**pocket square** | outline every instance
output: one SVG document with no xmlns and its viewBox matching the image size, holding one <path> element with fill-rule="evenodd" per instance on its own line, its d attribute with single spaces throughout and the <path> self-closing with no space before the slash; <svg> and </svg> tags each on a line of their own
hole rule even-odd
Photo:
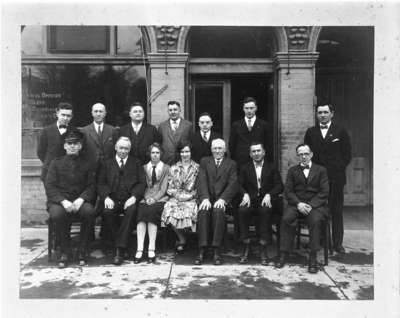
<svg viewBox="0 0 400 318">
<path fill-rule="evenodd" d="M 336 138 L 332 140 L 332 142 L 336 142 L 340 140 L 337 138 Z"/>
</svg>

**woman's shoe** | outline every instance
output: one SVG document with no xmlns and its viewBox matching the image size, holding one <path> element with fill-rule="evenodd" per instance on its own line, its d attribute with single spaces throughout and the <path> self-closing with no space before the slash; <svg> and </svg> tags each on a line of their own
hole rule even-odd
<svg viewBox="0 0 400 318">
<path fill-rule="evenodd" d="M 140 263 L 143 259 L 143 251 L 137 251 L 134 258 L 134 263 L 136 264 Z"/>
<path fill-rule="evenodd" d="M 148 250 L 148 258 L 147 263 L 155 263 L 156 257 L 154 250 Z M 152 255 L 154 256 L 149 256 Z"/>
</svg>

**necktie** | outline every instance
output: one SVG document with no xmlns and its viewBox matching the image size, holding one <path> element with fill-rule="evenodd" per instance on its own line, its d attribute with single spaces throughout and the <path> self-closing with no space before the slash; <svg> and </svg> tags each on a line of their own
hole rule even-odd
<svg viewBox="0 0 400 318">
<path fill-rule="evenodd" d="M 303 170 L 310 169 L 310 166 L 308 165 L 303 165 L 305 166 L 301 165 L 301 169 Z"/>
<path fill-rule="evenodd" d="M 65 129 L 68 127 L 65 125 L 59 125 L 59 129 Z"/>
<path fill-rule="evenodd" d="M 99 124 L 97 127 L 97 133 L 100 138 L 101 135 L 101 127 Z"/>
<path fill-rule="evenodd" d="M 222 159 L 217 159 L 216 162 L 216 167 L 218 168 L 220 166 L 221 160 Z"/>
<path fill-rule="evenodd" d="M 328 129 L 328 125 L 320 125 L 320 129 Z"/>
<path fill-rule="evenodd" d="M 207 135 L 206 131 L 205 133 L 204 131 L 203 136 L 204 141 L 208 142 Z"/>
<path fill-rule="evenodd" d="M 173 131 L 176 131 L 178 127 L 177 120 L 173 120 L 172 123 L 172 127 Z"/>
<path fill-rule="evenodd" d="M 251 119 L 248 119 L 248 130 L 251 131 L 252 130 Z"/>
<path fill-rule="evenodd" d="M 152 173 L 151 178 L 152 182 L 152 186 L 154 186 L 157 180 L 156 177 L 156 170 L 155 172 L 156 167 L 154 164 L 152 167 Z"/>
<path fill-rule="evenodd" d="M 120 159 L 120 169 L 122 170 L 124 167 L 124 163 L 123 159 Z"/>
</svg>

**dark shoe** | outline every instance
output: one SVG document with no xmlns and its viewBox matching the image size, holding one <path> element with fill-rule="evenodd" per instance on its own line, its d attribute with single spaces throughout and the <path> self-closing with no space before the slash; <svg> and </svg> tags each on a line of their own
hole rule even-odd
<svg viewBox="0 0 400 318">
<path fill-rule="evenodd" d="M 266 245 L 260 244 L 260 251 L 261 265 L 266 266 L 267 266 L 269 262 L 268 263 L 268 258 L 266 250 Z"/>
<path fill-rule="evenodd" d="M 285 263 L 286 265 L 287 257 L 287 253 L 283 252 L 282 252 L 276 264 L 275 265 L 276 268 L 280 268 L 284 267 Z"/>
<path fill-rule="evenodd" d="M 67 267 L 68 263 L 68 258 L 67 254 L 63 253 L 62 255 L 61 253 L 60 259 L 58 264 L 58 268 L 63 268 Z"/>
<path fill-rule="evenodd" d="M 123 253 L 121 249 L 122 248 L 117 248 L 115 254 L 115 256 L 113 260 L 113 264 L 116 265 L 120 265 L 122 264 L 124 260 Z"/>
<path fill-rule="evenodd" d="M 185 249 L 185 244 L 187 243 L 183 242 L 185 243 L 180 242 L 176 242 L 175 247 L 176 253 L 181 254 L 179 253 L 183 253 Z"/>
<path fill-rule="evenodd" d="M 218 250 L 219 249 L 215 249 L 214 256 L 214 265 L 221 265 L 223 262 Z"/>
<path fill-rule="evenodd" d="M 336 246 L 338 247 L 334 247 L 334 251 L 335 251 L 340 254 L 345 254 L 345 248 L 344 250 L 343 246 Z"/>
<path fill-rule="evenodd" d="M 154 256 L 153 257 L 149 257 L 149 255 L 147 261 L 148 264 L 153 263 L 155 263 L 156 257 L 154 252 Z M 155 251 L 153 250 L 149 250 L 148 252 L 152 251 L 153 252 Z"/>
<path fill-rule="evenodd" d="M 78 262 L 79 266 L 85 266 L 87 264 L 86 257 L 86 253 L 84 251 L 80 251 L 78 257 Z"/>
<path fill-rule="evenodd" d="M 318 264 L 316 258 L 316 256 L 315 255 L 311 255 L 309 261 L 308 272 L 312 274 L 316 274 L 318 271 Z"/>
<path fill-rule="evenodd" d="M 143 251 L 137 251 L 134 258 L 134 264 L 137 264 L 143 261 Z M 139 253 L 142 255 L 139 257 L 137 257 L 138 252 Z"/>
<path fill-rule="evenodd" d="M 242 254 L 239 260 L 239 263 L 242 264 L 247 264 L 248 262 L 248 257 L 250 253 L 250 244 L 248 243 L 244 243 L 244 246 Z"/>
<path fill-rule="evenodd" d="M 204 256 L 204 249 L 202 248 L 201 247 L 198 255 L 195 260 L 194 264 L 197 265 L 202 265 Z"/>
</svg>

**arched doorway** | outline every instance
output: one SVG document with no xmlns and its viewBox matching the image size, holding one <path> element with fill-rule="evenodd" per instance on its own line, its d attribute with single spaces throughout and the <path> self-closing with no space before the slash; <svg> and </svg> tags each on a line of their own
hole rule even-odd
<svg viewBox="0 0 400 318">
<path fill-rule="evenodd" d="M 318 38 L 317 49 L 320 55 L 316 65 L 316 91 L 317 99 L 329 99 L 335 107 L 334 119 L 348 130 L 351 139 L 353 160 L 347 169 L 347 184 L 345 190 L 345 205 L 367 205 L 372 204 L 373 131 L 373 84 L 374 62 L 374 27 L 323 27 Z"/>
<path fill-rule="evenodd" d="M 274 119 L 274 93 L 273 58 L 278 46 L 275 27 L 261 27 L 203 26 L 190 27 L 187 37 L 186 50 L 189 54 L 188 76 L 189 88 L 189 119 L 196 123 L 199 115 L 204 111 L 212 113 L 215 129 L 223 134 L 225 140 L 229 139 L 231 123 L 243 117 L 242 106 L 243 97 L 252 96 L 258 100 L 258 116 L 273 123 Z"/>
</svg>

